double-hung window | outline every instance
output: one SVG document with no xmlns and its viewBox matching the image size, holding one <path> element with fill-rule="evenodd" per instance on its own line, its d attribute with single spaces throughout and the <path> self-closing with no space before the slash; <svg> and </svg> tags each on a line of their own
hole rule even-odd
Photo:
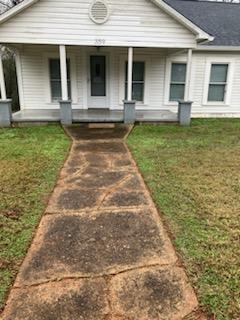
<svg viewBox="0 0 240 320">
<path fill-rule="evenodd" d="M 225 100 L 226 91 L 227 87 L 228 69 L 228 64 L 212 64 L 211 67 L 210 78 L 208 90 L 208 101 L 211 102 L 224 102 Z"/>
<path fill-rule="evenodd" d="M 60 59 L 50 59 L 49 62 L 50 77 L 51 95 L 51 99 L 53 102 L 61 100 L 62 96 L 61 81 L 60 62 Z M 71 89 L 70 70 L 70 61 L 71 60 L 67 59 L 67 78 L 68 88 L 68 92 L 69 100 L 71 97 Z"/>
<path fill-rule="evenodd" d="M 169 101 L 176 101 L 184 99 L 185 88 L 186 78 L 186 63 L 172 63 L 171 66 L 170 88 L 169 97 Z"/>
<path fill-rule="evenodd" d="M 145 62 L 141 61 L 134 61 L 133 64 L 133 70 L 132 89 L 132 99 L 137 101 L 139 102 L 143 102 L 144 100 L 145 72 Z M 128 63 L 126 63 L 125 70 L 125 98 L 127 98 L 128 77 Z"/>
</svg>

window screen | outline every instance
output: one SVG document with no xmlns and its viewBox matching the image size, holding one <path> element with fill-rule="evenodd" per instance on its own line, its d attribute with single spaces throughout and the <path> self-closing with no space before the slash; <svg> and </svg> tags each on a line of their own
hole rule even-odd
<svg viewBox="0 0 240 320">
<path fill-rule="evenodd" d="M 210 79 L 208 94 L 208 101 L 219 102 L 224 102 L 225 100 L 225 95 L 227 83 L 228 65 L 229 64 L 212 64 L 211 68 Z"/>
<path fill-rule="evenodd" d="M 50 59 L 49 62 L 50 75 L 51 95 L 52 101 L 56 101 L 61 100 L 62 96 L 61 83 L 60 61 L 60 59 Z M 70 62 L 68 58 L 67 63 L 67 74 L 68 90 L 69 100 L 71 97 L 71 90 L 70 71 Z"/>
<path fill-rule="evenodd" d="M 172 63 L 171 70 L 170 90 L 170 95 L 169 100 L 172 101 L 176 101 L 184 99 L 185 88 L 186 74 L 186 64 L 184 63 Z"/>
<path fill-rule="evenodd" d="M 144 88 L 145 68 L 145 62 L 138 61 L 134 61 L 133 64 L 133 72 L 132 91 L 132 99 L 137 101 L 142 102 L 144 101 Z M 127 98 L 128 75 L 128 63 L 126 63 L 125 80 L 125 98 Z"/>
</svg>

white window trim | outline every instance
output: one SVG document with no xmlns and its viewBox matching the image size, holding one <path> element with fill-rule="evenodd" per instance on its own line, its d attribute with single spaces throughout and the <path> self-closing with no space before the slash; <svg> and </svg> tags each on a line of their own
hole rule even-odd
<svg viewBox="0 0 240 320">
<path fill-rule="evenodd" d="M 150 59 L 148 56 L 144 55 L 140 55 L 134 54 L 133 58 L 133 62 L 136 61 L 141 61 L 145 63 L 144 84 L 144 101 L 142 102 L 136 101 L 136 106 L 140 108 L 148 107 L 149 101 L 149 81 L 150 77 L 149 73 L 150 67 L 149 69 L 150 63 Z M 119 70 L 119 105 L 123 106 L 123 101 L 125 98 L 125 65 L 128 61 L 126 55 L 121 55 L 120 57 Z"/>
<path fill-rule="evenodd" d="M 59 106 L 58 102 L 54 101 L 52 101 L 51 93 L 50 72 L 49 63 L 49 59 L 60 59 L 59 54 L 60 53 L 56 53 L 50 52 L 48 53 L 44 53 L 43 58 L 43 64 L 44 68 L 43 69 L 44 75 L 46 103 L 52 106 Z M 67 54 L 67 59 L 71 60 L 70 61 L 70 71 L 71 91 L 71 99 L 73 104 L 78 104 L 77 85 L 76 62 L 76 58 L 74 54 Z"/>
<path fill-rule="evenodd" d="M 207 58 L 206 61 L 205 76 L 204 83 L 203 100 L 202 102 L 203 106 L 229 106 L 231 102 L 232 87 L 234 71 L 234 65 L 235 59 L 212 58 Z M 224 101 L 221 102 L 217 101 L 216 102 L 212 101 L 208 101 L 208 97 L 209 87 L 210 82 L 211 68 L 212 64 L 228 64 L 228 71 L 226 85 L 225 97 Z"/>
<path fill-rule="evenodd" d="M 171 75 L 171 69 L 172 63 L 185 63 L 187 67 L 187 59 L 183 57 L 172 57 L 166 59 L 165 79 L 164 86 L 164 104 L 170 106 L 177 106 L 179 102 L 175 101 L 170 101 L 170 93 Z M 185 92 L 184 96 L 186 96 L 187 84 L 187 75 L 186 73 L 185 88 Z M 190 98 L 192 95 L 191 85 L 190 84 L 189 93 Z M 194 68 L 191 68 L 191 73 L 190 77 L 192 78 L 192 69 Z"/>
</svg>

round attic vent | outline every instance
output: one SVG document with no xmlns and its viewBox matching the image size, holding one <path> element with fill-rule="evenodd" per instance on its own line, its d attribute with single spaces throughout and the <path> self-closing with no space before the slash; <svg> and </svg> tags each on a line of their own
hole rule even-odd
<svg viewBox="0 0 240 320">
<path fill-rule="evenodd" d="M 109 16 L 109 10 L 108 6 L 106 2 L 102 0 L 96 0 L 91 4 L 90 11 L 90 17 L 93 21 L 94 22 L 98 24 L 102 24 L 106 22 Z"/>
</svg>

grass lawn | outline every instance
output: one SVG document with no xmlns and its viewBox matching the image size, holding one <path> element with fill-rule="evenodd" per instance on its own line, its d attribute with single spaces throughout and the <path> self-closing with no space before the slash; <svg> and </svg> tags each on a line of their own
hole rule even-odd
<svg viewBox="0 0 240 320">
<path fill-rule="evenodd" d="M 49 126 L 47 127 L 42 127 L 11 129 L 0 129 L 0 236 L 0 309 L 3 308 L 6 296 L 29 246 L 35 229 L 39 222 L 47 201 L 49 193 L 53 188 L 56 181 L 59 170 L 63 163 L 67 153 L 70 143 L 63 131 L 59 126 Z"/>
<path fill-rule="evenodd" d="M 238 320 L 240 316 L 240 119 L 222 120 L 194 120 L 190 128 L 183 128 L 176 126 L 159 126 L 145 125 L 136 127 L 128 140 L 128 144 L 152 193 L 155 202 L 162 213 L 172 235 L 176 247 L 183 260 L 190 278 L 197 292 L 201 306 L 208 315 L 215 315 L 214 319 L 223 320 Z"/>
</svg>

